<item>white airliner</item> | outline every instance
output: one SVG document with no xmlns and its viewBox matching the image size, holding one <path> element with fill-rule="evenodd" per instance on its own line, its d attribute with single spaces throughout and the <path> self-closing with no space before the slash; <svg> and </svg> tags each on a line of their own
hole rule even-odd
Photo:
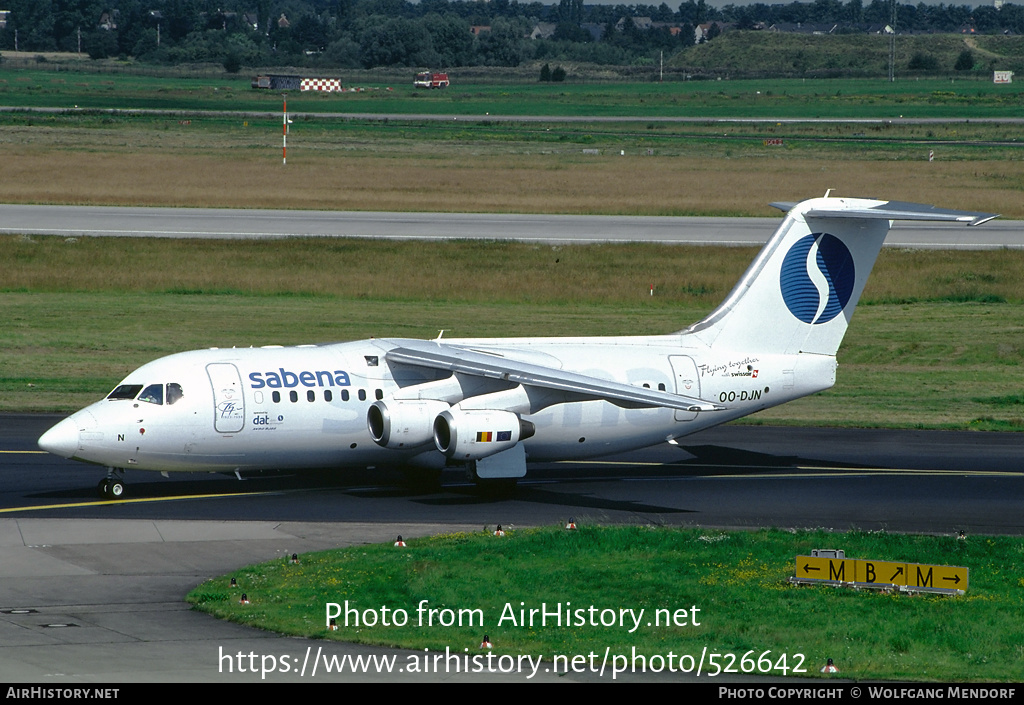
<svg viewBox="0 0 1024 705">
<path fill-rule="evenodd" d="M 476 480 L 510 482 L 526 474 L 527 462 L 587 458 L 652 446 L 825 389 L 835 384 L 836 352 L 893 220 L 935 220 L 976 225 L 996 217 L 992 214 L 947 210 L 913 203 L 832 197 L 823 198 L 773 205 L 787 212 L 785 219 L 724 302 L 704 319 L 679 332 L 655 336 L 409 340 L 387 339 L 290 347 L 211 349 L 180 353 L 153 361 L 132 372 L 106 397 L 56 424 L 39 439 L 39 446 L 48 452 L 108 468 L 98 488 L 106 498 L 124 495 L 124 470 L 242 472 L 253 470 L 393 466 L 437 473 L 448 465 L 464 465 Z"/>
</svg>

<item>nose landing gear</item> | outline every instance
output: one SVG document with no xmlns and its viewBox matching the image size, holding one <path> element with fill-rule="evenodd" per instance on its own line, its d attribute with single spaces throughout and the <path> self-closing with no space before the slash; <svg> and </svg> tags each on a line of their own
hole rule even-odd
<svg viewBox="0 0 1024 705">
<path fill-rule="evenodd" d="M 115 476 L 115 470 L 112 468 L 108 470 L 108 475 L 98 483 L 97 490 L 101 498 L 109 500 L 114 500 L 123 498 L 126 488 L 124 480 Z"/>
</svg>

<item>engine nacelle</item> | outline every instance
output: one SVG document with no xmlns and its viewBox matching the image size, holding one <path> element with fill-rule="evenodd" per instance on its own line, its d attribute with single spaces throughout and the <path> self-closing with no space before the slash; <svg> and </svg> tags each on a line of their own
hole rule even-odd
<svg viewBox="0 0 1024 705">
<path fill-rule="evenodd" d="M 433 437 L 437 449 L 448 457 L 457 460 L 476 460 L 490 456 L 515 446 L 518 442 L 534 435 L 535 427 L 532 423 L 522 420 L 514 413 L 497 410 L 449 410 L 438 413 L 433 424 Z"/>
<path fill-rule="evenodd" d="M 377 401 L 369 407 L 367 415 L 368 428 L 373 441 L 383 447 L 393 449 L 407 449 L 429 444 L 433 439 L 433 423 L 438 414 L 450 408 L 446 402 L 434 400 L 423 400 L 419 401 Z"/>
</svg>

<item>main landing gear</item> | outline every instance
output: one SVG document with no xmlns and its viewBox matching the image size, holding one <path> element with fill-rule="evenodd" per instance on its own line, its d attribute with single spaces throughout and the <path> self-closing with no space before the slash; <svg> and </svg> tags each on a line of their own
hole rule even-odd
<svg viewBox="0 0 1024 705">
<path fill-rule="evenodd" d="M 101 480 L 97 486 L 97 490 L 101 498 L 109 500 L 114 500 L 123 498 L 126 488 L 124 481 L 115 475 L 115 469 L 109 467 L 107 477 Z"/>
</svg>

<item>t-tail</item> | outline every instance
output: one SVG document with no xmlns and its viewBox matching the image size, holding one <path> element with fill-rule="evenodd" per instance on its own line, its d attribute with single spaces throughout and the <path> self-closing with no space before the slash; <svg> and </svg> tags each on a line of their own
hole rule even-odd
<svg viewBox="0 0 1024 705">
<path fill-rule="evenodd" d="M 994 214 L 949 210 L 915 203 L 827 197 L 797 203 L 776 203 L 772 205 L 788 212 L 785 219 L 724 302 L 706 318 L 684 330 L 714 349 L 756 351 L 761 354 L 809 354 L 835 356 L 888 231 L 895 220 L 946 221 L 975 226 L 998 216 Z"/>
</svg>

